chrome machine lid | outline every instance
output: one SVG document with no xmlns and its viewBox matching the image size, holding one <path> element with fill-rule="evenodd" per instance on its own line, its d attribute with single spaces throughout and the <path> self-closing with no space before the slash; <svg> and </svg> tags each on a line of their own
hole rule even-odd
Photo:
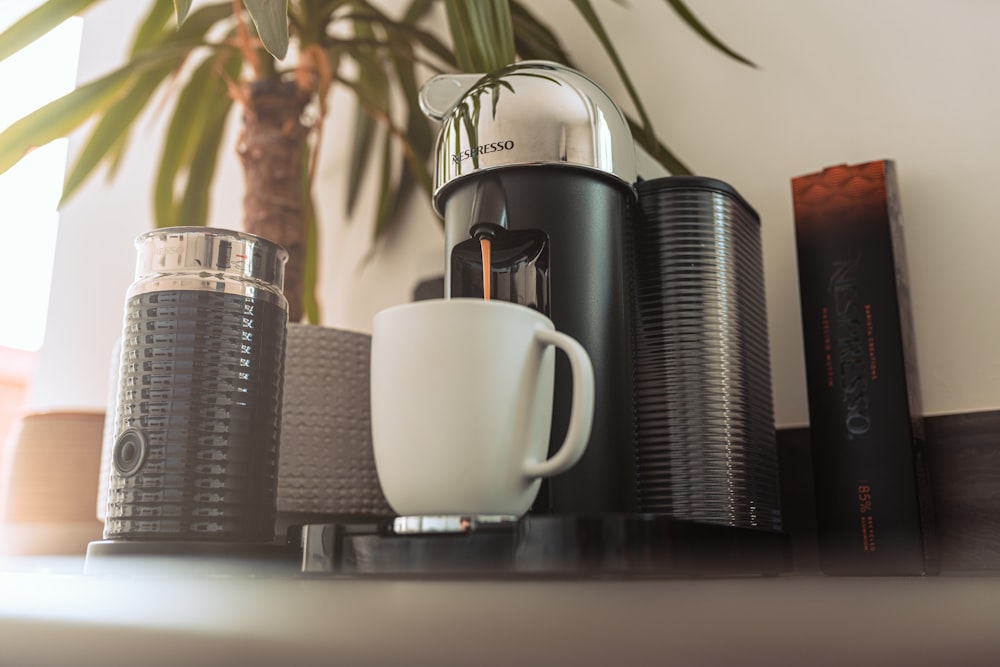
<svg viewBox="0 0 1000 667">
<path fill-rule="evenodd" d="M 476 173 L 501 167 L 529 165 L 563 165 L 603 172 L 631 188 L 636 180 L 636 149 L 623 113 L 599 86 L 576 70 L 548 61 L 524 61 L 490 74 L 453 74 L 434 77 L 423 86 L 420 95 L 421 108 L 428 117 L 442 121 L 435 156 L 434 206 L 439 214 L 443 214 L 442 193 L 450 183 Z"/>
</svg>

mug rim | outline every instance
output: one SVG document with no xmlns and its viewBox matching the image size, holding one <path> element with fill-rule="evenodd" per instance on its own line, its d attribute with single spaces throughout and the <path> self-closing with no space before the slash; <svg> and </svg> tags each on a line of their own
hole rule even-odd
<svg viewBox="0 0 1000 667">
<path fill-rule="evenodd" d="M 555 331 L 554 321 L 543 313 L 527 306 L 507 301 L 494 299 L 487 300 L 473 297 L 463 297 L 447 298 L 441 297 L 398 304 L 384 308 L 375 314 L 373 322 L 392 313 L 410 310 L 447 307 L 453 304 L 460 304 L 464 307 L 502 309 L 507 309 L 526 317 L 531 317 Z"/>
</svg>

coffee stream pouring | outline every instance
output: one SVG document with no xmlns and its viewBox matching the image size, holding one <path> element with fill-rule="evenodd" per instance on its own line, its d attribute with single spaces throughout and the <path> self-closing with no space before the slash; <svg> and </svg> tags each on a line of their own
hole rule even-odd
<svg viewBox="0 0 1000 667">
<path fill-rule="evenodd" d="M 759 238 L 759 218 L 734 189 L 716 179 L 673 177 L 642 181 L 637 172 L 637 150 L 622 112 L 601 88 L 578 71 L 547 61 L 524 61 L 489 75 L 440 75 L 427 82 L 420 93 L 423 112 L 442 123 L 435 158 L 434 209 L 444 218 L 446 239 L 445 296 L 451 298 L 487 296 L 537 309 L 584 346 L 592 359 L 597 394 L 591 439 L 584 457 L 571 471 L 547 481 L 531 514 L 572 515 L 657 513 L 720 524 L 781 530 Z M 564 436 L 571 400 L 569 369 L 565 360 L 557 358 L 551 441 L 556 446 Z M 484 267 L 483 241 L 489 241 L 491 268 Z"/>
</svg>

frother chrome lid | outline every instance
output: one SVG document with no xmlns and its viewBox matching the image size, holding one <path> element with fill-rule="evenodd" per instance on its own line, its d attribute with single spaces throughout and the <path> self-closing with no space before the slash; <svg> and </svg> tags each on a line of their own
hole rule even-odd
<svg viewBox="0 0 1000 667">
<path fill-rule="evenodd" d="M 525 61 L 486 75 L 443 75 L 432 78 L 421 88 L 420 103 L 425 114 L 442 122 L 435 157 L 435 209 L 442 215 L 442 192 L 450 182 L 484 171 L 501 167 L 532 165 L 561 165 L 594 170 L 619 180 L 631 188 L 636 179 L 636 152 L 626 119 L 620 109 L 598 85 L 576 70 L 548 61 Z"/>
<path fill-rule="evenodd" d="M 195 273 L 213 275 L 222 280 L 229 279 L 256 282 L 282 290 L 284 280 L 284 266 L 288 256 L 287 251 L 276 243 L 251 234 L 231 230 L 201 227 L 173 227 L 155 230 L 139 236 L 135 242 L 138 252 L 135 277 L 137 281 L 155 276 Z"/>
</svg>

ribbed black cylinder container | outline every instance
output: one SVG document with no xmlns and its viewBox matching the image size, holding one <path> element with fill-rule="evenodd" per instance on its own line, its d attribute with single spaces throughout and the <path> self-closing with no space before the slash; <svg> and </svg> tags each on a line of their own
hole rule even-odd
<svg viewBox="0 0 1000 667">
<path fill-rule="evenodd" d="M 635 265 L 634 295 L 636 352 L 637 479 L 640 511 L 735 526 L 781 530 L 780 504 L 759 216 L 731 186 L 718 180 L 698 177 L 670 177 L 641 182 L 638 187 L 641 212 L 634 227 Z"/>
<path fill-rule="evenodd" d="M 284 351 L 288 306 L 281 292 L 286 251 L 269 241 L 243 233 L 203 228 L 170 228 L 145 234 L 138 239 L 137 278 L 127 295 L 105 535 L 106 540 L 163 540 L 205 542 L 265 542 L 273 540 Z"/>
</svg>

